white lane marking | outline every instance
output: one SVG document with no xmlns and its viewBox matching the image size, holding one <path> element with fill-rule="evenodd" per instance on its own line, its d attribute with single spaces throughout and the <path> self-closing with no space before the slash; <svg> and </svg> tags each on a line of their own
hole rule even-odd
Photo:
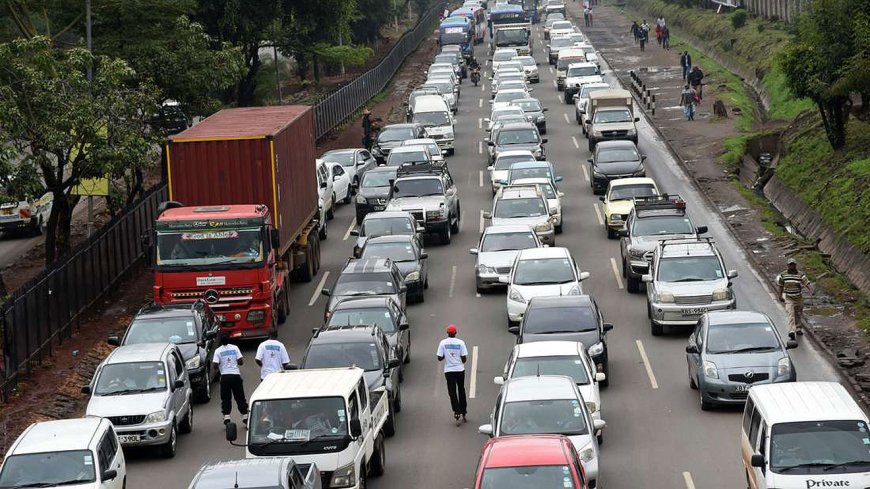
<svg viewBox="0 0 870 489">
<path fill-rule="evenodd" d="M 490 61 L 489 59 L 486 59 L 485 64 L 487 66 L 489 65 Z"/>
<path fill-rule="evenodd" d="M 695 486 L 692 478 L 691 473 L 686 471 L 682 473 L 686 486 L 687 489 L 695 489 Z"/>
<path fill-rule="evenodd" d="M 465 221 L 465 211 L 463 210 L 460 215 L 459 229 L 461 232 L 463 228 L 463 224 Z"/>
<path fill-rule="evenodd" d="M 654 389 L 658 389 L 658 385 L 650 363 L 641 340 L 637 338 L 636 343 L 640 355 L 643 362 L 652 388 Z"/>
<path fill-rule="evenodd" d="M 584 176 L 585 181 L 589 183 L 590 179 L 587 167 L 584 165 L 582 166 L 581 166 Z"/>
<path fill-rule="evenodd" d="M 354 217 L 351 221 L 349 226 L 345 234 L 344 235 L 343 240 L 347 240 L 349 237 L 351 232 L 354 228 L 356 224 L 356 218 Z"/>
<path fill-rule="evenodd" d="M 553 84 L 556 89 L 558 86 L 556 80 L 553 80 Z"/>
<path fill-rule="evenodd" d="M 455 285 L 456 276 L 457 270 L 457 269 L 456 265 L 452 266 L 451 274 L 449 286 L 449 291 L 448 295 L 452 298 L 453 296 Z"/>
<path fill-rule="evenodd" d="M 619 271 L 615 257 L 610 257 L 611 267 L 619 289 L 623 289 L 624 288 L 620 272 Z"/>
<path fill-rule="evenodd" d="M 484 211 L 482 208 L 480 212 L 479 227 L 479 233 L 483 233 L 485 225 Z"/>
<path fill-rule="evenodd" d="M 469 386 L 469 393 L 468 397 L 473 400 L 476 396 L 476 384 L 478 357 L 478 346 L 474 345 L 472 349 L 471 374 Z"/>
<path fill-rule="evenodd" d="M 317 285 L 314 291 L 308 304 L 309 307 L 314 305 L 317 300 L 321 295 L 321 291 L 324 287 L 328 277 L 329 277 L 330 272 L 326 271 Z"/>
<path fill-rule="evenodd" d="M 481 99 L 483 98 L 479 99 L 479 108 L 482 108 L 483 99 Z M 482 119 L 478 119 L 481 121 L 482 123 Z M 480 125 L 479 126 L 480 128 Z"/>
<path fill-rule="evenodd" d="M 554 72 L 554 70 L 552 66 L 549 66 L 549 70 L 552 75 Z"/>
<path fill-rule="evenodd" d="M 482 118 L 479 118 L 478 121 L 478 128 L 481 129 L 482 127 Z M 479 104 L 482 108 L 482 99 L 480 99 L 480 104 Z"/>
<path fill-rule="evenodd" d="M 480 170 L 479 175 L 479 186 L 482 187 L 484 186 L 484 171 L 482 170 Z"/>
<path fill-rule="evenodd" d="M 565 113 L 563 113 L 564 118 L 566 122 L 566 123 L 570 123 L 570 121 L 568 115 Z"/>
<path fill-rule="evenodd" d="M 597 203 L 594 203 L 593 205 L 599 225 L 604 225 L 604 219 L 600 209 Z"/>
<path fill-rule="evenodd" d="M 480 298 L 481 296 L 482 295 L 478 292 L 476 292 L 475 296 L 477 297 L 475 298 Z"/>
<path fill-rule="evenodd" d="M 579 149 L 579 144 L 575 136 L 572 136 L 572 141 L 575 146 L 576 149 Z"/>
<path fill-rule="evenodd" d="M 480 87 L 482 92 L 485 90 L 485 84 L 483 83 L 482 82 Z M 483 99 L 481 99 L 480 102 L 480 106 L 482 106 Z"/>
<path fill-rule="evenodd" d="M 485 71 L 484 74 L 484 78 L 488 77 L 488 71 Z"/>
<path fill-rule="evenodd" d="M 479 141 L 478 148 L 479 154 L 482 154 L 482 141 Z"/>
</svg>

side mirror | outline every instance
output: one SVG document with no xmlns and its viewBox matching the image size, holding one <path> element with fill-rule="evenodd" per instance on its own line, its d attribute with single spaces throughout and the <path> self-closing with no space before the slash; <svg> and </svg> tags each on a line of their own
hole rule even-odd
<svg viewBox="0 0 870 489">
<path fill-rule="evenodd" d="M 593 158 L 589 158 L 588 157 L 587 162 L 591 164 L 592 162 L 593 164 Z"/>
<path fill-rule="evenodd" d="M 512 326 L 508 328 L 508 332 L 512 334 L 517 335 L 519 334 L 519 327 L 517 326 Z"/>
<path fill-rule="evenodd" d="M 553 216 L 557 214 L 557 209 L 554 207 L 548 209 L 549 215 Z"/>
<path fill-rule="evenodd" d="M 564 192 L 560 191 L 557 191 L 557 196 L 561 198 L 565 196 Z"/>
<path fill-rule="evenodd" d="M 475 255 L 477 255 L 479 251 L 479 249 L 477 248 L 473 248 L 469 249 L 470 254 Z"/>
<path fill-rule="evenodd" d="M 786 344 L 786 349 L 794 349 L 798 347 L 798 342 L 795 340 L 788 340 Z"/>
<path fill-rule="evenodd" d="M 86 385 L 81 387 L 81 393 L 88 395 L 90 395 L 92 391 L 91 387 L 88 385 Z"/>
<path fill-rule="evenodd" d="M 362 435 L 362 429 L 360 420 L 357 418 L 352 418 L 349 423 L 349 430 L 352 437 L 356 438 Z"/>
<path fill-rule="evenodd" d="M 505 381 L 505 378 L 502 376 L 498 376 L 494 377 L 493 381 L 495 385 L 503 385 Z"/>
<path fill-rule="evenodd" d="M 179 379 L 177 380 L 176 380 L 173 386 L 174 389 L 179 389 L 184 387 L 185 385 L 184 381 L 180 379 Z"/>
<path fill-rule="evenodd" d="M 639 120 L 639 117 L 635 117 L 634 120 L 634 122 L 639 122 L 640 118 Z"/>
<path fill-rule="evenodd" d="M 547 112 L 549 109 L 545 107 L 543 109 L 542 107 L 542 112 Z"/>
<path fill-rule="evenodd" d="M 593 427 L 595 431 L 603 430 L 606 426 L 606 422 L 603 420 L 599 419 L 595 419 L 594 421 L 593 419 Z"/>
<path fill-rule="evenodd" d="M 606 379 L 606 374 L 602 372 L 596 372 L 594 377 L 596 382 L 604 382 Z"/>
<path fill-rule="evenodd" d="M 480 426 L 479 425 L 478 431 L 481 435 L 482 434 L 490 436 L 493 436 L 493 426 L 490 424 L 485 424 Z"/>
<path fill-rule="evenodd" d="M 327 183 L 325 182 L 321 182 L 319 187 L 322 189 L 328 188 L 327 187 Z"/>
<path fill-rule="evenodd" d="M 548 137 L 547 139 L 546 137 L 541 139 L 541 144 L 544 144 L 548 142 Z"/>
<path fill-rule="evenodd" d="M 287 365 L 286 370 L 298 370 L 299 368 L 298 364 L 292 364 L 292 363 Z"/>
<path fill-rule="evenodd" d="M 488 171 L 494 171 L 494 166 L 490 165 L 491 166 L 487 166 L 486 169 Z"/>
<path fill-rule="evenodd" d="M 505 275 L 500 275 L 498 279 L 499 283 L 505 284 L 509 284 L 509 276 Z"/>
<path fill-rule="evenodd" d="M 321 288 L 321 295 L 323 295 L 329 297 L 331 294 L 331 290 L 327 288 L 323 288 L 322 290 Z"/>
<path fill-rule="evenodd" d="M 230 422 L 225 425 L 225 437 L 227 441 L 232 442 L 236 441 L 238 437 L 237 426 L 234 422 Z"/>
<path fill-rule="evenodd" d="M 356 229 L 352 230 L 351 230 L 349 234 L 352 236 L 359 237 L 360 235 L 360 231 Z"/>
<path fill-rule="evenodd" d="M 579 280 L 582 281 L 586 280 L 591 276 L 590 272 L 581 272 L 579 275 Z"/>
<path fill-rule="evenodd" d="M 490 146 L 495 146 L 495 143 L 493 141 L 489 140 L 487 140 L 487 145 Z"/>
<path fill-rule="evenodd" d="M 612 331 L 614 329 L 614 325 L 610 323 L 604 323 L 603 326 L 603 331 L 606 332 Z"/>
<path fill-rule="evenodd" d="M 204 338 L 207 340 L 212 340 L 216 338 L 218 333 L 217 330 L 209 330 L 204 333 Z"/>
<path fill-rule="evenodd" d="M 104 471 L 101 476 L 102 480 L 103 481 L 107 481 L 114 480 L 117 476 L 117 470 L 113 469 L 112 469 Z"/>
<path fill-rule="evenodd" d="M 416 228 L 416 232 L 419 233 L 424 233 L 426 231 L 424 226 L 417 226 Z"/>
<path fill-rule="evenodd" d="M 641 161 L 645 161 L 647 159 L 647 155 L 643 154 L 641 156 Z"/>
<path fill-rule="evenodd" d="M 728 270 L 727 274 L 727 278 L 732 279 L 732 278 L 736 278 L 738 275 L 738 274 L 737 270 L 735 270 L 731 269 L 733 270 Z"/>
<path fill-rule="evenodd" d="M 629 234 L 627 229 L 621 229 L 617 231 L 617 235 L 620 237 L 628 237 Z"/>
<path fill-rule="evenodd" d="M 492 217 L 492 213 L 489 211 L 485 211 L 483 214 L 484 219 L 491 219 Z"/>
<path fill-rule="evenodd" d="M 574 94 L 572 98 L 572 100 L 577 101 L 579 98 L 579 94 Z"/>
<path fill-rule="evenodd" d="M 277 229 L 272 228 L 270 231 L 271 247 L 277 250 L 280 249 L 280 237 L 279 230 Z"/>
<path fill-rule="evenodd" d="M 410 329 L 410 327 L 409 323 L 405 322 L 403 322 L 399 324 L 399 330 L 401 331 Z"/>
<path fill-rule="evenodd" d="M 759 454 L 753 454 L 750 460 L 750 465 L 753 467 L 762 468 L 766 465 L 765 464 L 764 456 Z"/>
<path fill-rule="evenodd" d="M 112 346 L 120 346 L 120 338 L 117 336 L 108 336 L 106 341 L 108 342 L 106 343 Z"/>
<path fill-rule="evenodd" d="M 390 369 L 396 368 L 400 366 L 401 364 L 401 360 L 396 358 L 394 358 L 387 361 L 387 368 Z"/>
<path fill-rule="evenodd" d="M 689 354 L 698 354 L 700 353 L 698 347 L 695 345 L 687 345 L 685 349 L 686 353 Z"/>
<path fill-rule="evenodd" d="M 646 274 L 642 275 L 642 281 L 646 283 L 648 283 L 652 282 L 652 276 L 649 274 Z"/>
<path fill-rule="evenodd" d="M 488 118 L 484 118 L 483 121 L 484 122 L 489 123 L 492 121 Z"/>
<path fill-rule="evenodd" d="M 698 235 L 705 234 L 708 232 L 708 227 L 706 226 L 700 226 L 696 227 L 696 232 Z"/>
<path fill-rule="evenodd" d="M 428 259 L 428 254 L 427 252 L 423 252 L 422 254 L 421 252 L 420 258 L 421 260 L 426 259 Z"/>
<path fill-rule="evenodd" d="M 563 177 L 561 176 L 556 176 L 554 179 L 554 181 L 558 183 L 559 182 L 563 181 Z"/>
<path fill-rule="evenodd" d="M 605 202 L 605 196 L 599 196 L 599 201 L 604 202 Z"/>
</svg>

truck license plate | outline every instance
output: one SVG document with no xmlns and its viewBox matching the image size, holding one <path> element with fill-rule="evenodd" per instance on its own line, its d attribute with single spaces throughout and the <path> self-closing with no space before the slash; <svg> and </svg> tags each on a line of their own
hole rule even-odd
<svg viewBox="0 0 870 489">
<path fill-rule="evenodd" d="M 136 434 L 119 434 L 118 437 L 120 442 L 123 443 L 135 443 L 140 441 L 140 435 Z"/>
<path fill-rule="evenodd" d="M 686 308 L 682 309 L 682 315 L 685 316 L 695 316 L 703 314 L 706 312 L 706 308 Z"/>
</svg>

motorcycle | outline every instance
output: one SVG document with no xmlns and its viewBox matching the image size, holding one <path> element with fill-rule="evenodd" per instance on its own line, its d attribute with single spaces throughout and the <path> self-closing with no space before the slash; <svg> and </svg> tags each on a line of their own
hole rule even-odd
<svg viewBox="0 0 870 489">
<path fill-rule="evenodd" d="M 471 81 L 473 82 L 474 86 L 478 86 L 478 84 L 480 80 L 480 72 L 479 68 L 476 68 L 471 71 Z"/>
</svg>

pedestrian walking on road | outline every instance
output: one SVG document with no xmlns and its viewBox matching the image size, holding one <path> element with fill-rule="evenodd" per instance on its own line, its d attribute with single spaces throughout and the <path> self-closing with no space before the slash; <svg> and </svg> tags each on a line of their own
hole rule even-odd
<svg viewBox="0 0 870 489">
<path fill-rule="evenodd" d="M 645 19 L 640 27 L 639 32 L 639 40 L 640 50 L 644 53 L 646 43 L 648 42 L 649 36 L 650 27 Z"/>
<path fill-rule="evenodd" d="M 702 81 L 704 77 L 704 73 L 702 71 L 698 66 L 693 66 L 687 77 L 687 80 L 695 91 L 697 92 L 697 96 L 699 101 L 703 99 L 702 90 Z"/>
<path fill-rule="evenodd" d="M 687 120 L 694 120 L 695 104 L 696 94 L 695 90 L 691 88 L 690 84 L 686 84 L 681 94 L 680 101 L 680 105 L 684 107 L 684 112 Z"/>
<path fill-rule="evenodd" d="M 584 22 L 586 27 L 590 27 L 590 7 L 586 6 L 583 11 L 584 18 Z"/>
<path fill-rule="evenodd" d="M 278 329 L 271 329 L 269 333 L 269 339 L 266 340 L 259 344 L 255 357 L 255 361 L 261 369 L 260 376 L 261 380 L 265 379 L 269 374 L 279 372 L 288 368 L 290 363 L 289 355 L 284 344 L 277 340 L 278 336 Z"/>
<path fill-rule="evenodd" d="M 436 355 L 439 362 L 444 360 L 444 373 L 452 409 L 457 426 L 459 426 L 461 416 L 462 422 L 466 422 L 467 407 L 465 387 L 465 365 L 468 354 L 465 342 L 457 338 L 458 328 L 453 324 L 449 324 L 446 329 L 448 337 L 442 340 L 439 344 Z"/>
<path fill-rule="evenodd" d="M 633 21 L 631 26 L 630 28 L 630 32 L 633 36 L 635 44 L 636 43 L 638 43 L 639 39 L 639 35 L 640 27 L 637 23 L 636 21 Z"/>
<path fill-rule="evenodd" d="M 231 402 L 234 397 L 238 409 L 242 417 L 242 424 L 247 426 L 248 416 L 248 407 L 245 395 L 243 383 L 239 367 L 244 364 L 242 354 L 238 347 L 230 343 L 229 335 L 223 334 L 220 341 L 221 345 L 213 353 L 213 363 L 217 364 L 220 374 L 220 386 L 221 408 L 224 424 L 228 424 L 231 420 L 230 416 L 231 410 Z"/>
<path fill-rule="evenodd" d="M 660 47 L 662 44 L 662 28 L 661 26 L 657 24 L 655 30 L 655 34 L 657 42 L 657 43 Z"/>
<path fill-rule="evenodd" d="M 669 50 L 669 29 L 667 26 L 663 26 L 665 27 L 662 27 L 662 47 L 667 50 Z"/>
<path fill-rule="evenodd" d="M 680 57 L 680 65 L 682 69 L 682 74 L 683 80 L 687 80 L 688 74 L 691 68 L 691 56 L 688 51 L 684 51 Z"/>
<path fill-rule="evenodd" d="M 363 138 L 362 143 L 366 150 L 370 150 L 373 142 L 372 139 L 372 125 L 371 114 L 370 110 L 366 109 L 363 112 L 362 122 L 363 134 Z"/>
<path fill-rule="evenodd" d="M 590 7 L 586 10 L 588 10 L 588 27 L 594 27 L 593 13 L 591 7 Z"/>
<path fill-rule="evenodd" d="M 812 285 L 806 275 L 798 270 L 796 262 L 794 258 L 789 258 L 787 262 L 787 269 L 778 275 L 776 279 L 776 283 L 778 287 L 779 301 L 785 303 L 788 316 L 788 335 L 790 339 L 796 339 L 796 335 L 803 335 L 801 322 L 803 307 L 803 289 L 807 288 L 811 294 L 815 292 Z"/>
<path fill-rule="evenodd" d="M 657 18 L 656 22 L 658 26 L 662 28 L 666 27 L 666 23 L 664 18 L 665 17 L 661 16 Z"/>
</svg>

